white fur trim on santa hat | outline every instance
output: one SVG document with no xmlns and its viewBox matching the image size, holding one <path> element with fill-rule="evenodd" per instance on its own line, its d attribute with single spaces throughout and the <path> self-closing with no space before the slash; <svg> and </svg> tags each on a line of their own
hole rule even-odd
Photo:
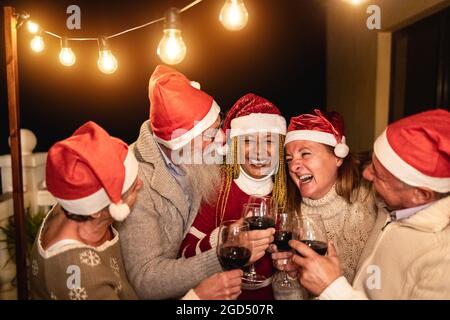
<svg viewBox="0 0 450 320">
<path fill-rule="evenodd" d="M 87 216 L 93 214 L 101 210 L 112 203 L 104 188 L 102 188 L 90 195 L 79 199 L 71 200 L 56 198 L 57 202 L 66 210 L 70 213 Z M 122 190 L 122 194 L 126 192 L 129 189 L 136 179 L 138 171 L 138 163 L 134 155 L 134 151 L 129 148 L 128 153 L 124 161 L 125 171 L 125 178 Z"/>
<path fill-rule="evenodd" d="M 159 143 L 167 147 L 172 150 L 176 150 L 181 148 L 198 136 L 204 131 L 210 127 L 216 120 L 220 112 L 220 108 L 217 103 L 213 99 L 213 102 L 209 111 L 203 119 L 196 123 L 192 129 L 185 132 L 181 135 L 176 138 L 169 140 L 165 140 L 153 134 L 154 139 Z"/>
<path fill-rule="evenodd" d="M 252 114 L 236 118 L 232 120 L 231 119 L 230 128 L 231 126 L 230 135 L 231 138 L 242 135 L 263 132 L 268 132 L 281 134 L 286 136 L 286 120 L 281 116 L 276 114 L 258 113 L 252 113 Z"/>
<path fill-rule="evenodd" d="M 285 145 L 292 141 L 303 140 L 312 141 L 335 147 L 334 153 L 337 157 L 341 158 L 345 158 L 348 154 L 350 150 L 346 143 L 346 139 L 343 135 L 341 141 L 342 142 L 338 143 L 334 135 L 329 133 L 313 130 L 295 130 L 287 133 L 285 141 Z"/>
<path fill-rule="evenodd" d="M 386 129 L 377 139 L 374 144 L 374 152 L 377 158 L 384 167 L 393 175 L 403 182 L 409 185 L 419 187 L 425 187 L 437 192 L 443 193 L 450 192 L 450 178 L 440 178 L 428 176 L 417 170 L 406 162 L 394 151 L 390 145 L 386 135 Z"/>
</svg>

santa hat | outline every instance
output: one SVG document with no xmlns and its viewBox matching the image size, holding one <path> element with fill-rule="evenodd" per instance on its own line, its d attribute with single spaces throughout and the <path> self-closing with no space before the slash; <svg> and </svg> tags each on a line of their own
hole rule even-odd
<svg viewBox="0 0 450 320">
<path fill-rule="evenodd" d="M 320 143 L 334 147 L 334 154 L 340 158 L 345 158 L 349 152 L 349 148 L 346 143 L 346 139 L 344 135 L 344 122 L 342 116 L 336 112 L 322 112 L 316 108 L 314 111 L 315 115 L 311 114 L 303 114 L 297 117 L 292 118 L 288 128 L 288 132 L 286 136 L 285 145 L 290 142 L 298 140 L 306 140 Z"/>
<path fill-rule="evenodd" d="M 211 96 L 200 90 L 199 83 L 189 81 L 188 78 L 179 72 L 169 67 L 161 65 L 157 66 L 149 81 L 150 117 L 150 123 L 153 134 L 156 141 L 172 150 L 180 149 L 215 123 L 220 112 L 220 108 Z"/>
<path fill-rule="evenodd" d="M 223 128 L 225 132 L 229 131 L 231 138 L 241 135 L 262 132 L 268 132 L 286 135 L 286 121 L 276 106 L 269 101 L 252 93 L 249 93 L 240 98 L 233 106 L 228 113 L 224 121 Z"/>
<path fill-rule="evenodd" d="M 421 187 L 425 187 L 437 192 L 443 193 L 450 192 L 450 114 L 447 110 L 438 109 L 436 110 L 428 111 L 407 117 L 389 125 L 385 131 L 378 137 L 374 145 L 374 152 L 377 158 L 388 171 L 403 182 L 412 186 Z"/>
<path fill-rule="evenodd" d="M 109 205 L 109 211 L 114 220 L 121 221 L 125 219 L 131 211 L 128 205 L 122 202 L 121 197 L 132 185 L 137 178 L 138 163 L 133 153 L 124 142 L 119 139 L 110 136 L 107 132 L 94 122 L 88 122 L 75 131 L 72 136 L 53 145 L 48 152 L 46 167 L 46 183 L 48 190 L 56 199 L 61 206 L 70 213 L 86 216 L 96 213 Z"/>
</svg>

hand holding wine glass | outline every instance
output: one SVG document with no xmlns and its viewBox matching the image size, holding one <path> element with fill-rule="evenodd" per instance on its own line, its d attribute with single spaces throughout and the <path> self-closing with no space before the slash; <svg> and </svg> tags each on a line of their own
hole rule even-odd
<svg viewBox="0 0 450 320">
<path fill-rule="evenodd" d="M 274 243 L 276 246 L 278 252 L 287 252 L 291 251 L 291 247 L 289 245 L 289 241 L 293 239 L 293 234 L 295 225 L 293 217 L 289 213 L 285 212 L 278 212 L 275 227 Z M 283 279 L 274 285 L 278 285 L 283 288 L 291 288 L 293 287 L 291 283 L 288 278 L 287 272 L 285 268 L 287 265 L 290 258 L 286 258 L 277 260 L 283 265 Z"/>
<path fill-rule="evenodd" d="M 258 197 L 256 201 L 256 197 L 250 197 L 250 199 L 254 199 L 256 202 L 249 202 L 243 206 L 242 216 L 249 224 L 250 229 L 251 239 L 256 251 L 260 252 L 260 249 L 266 250 L 268 246 L 273 240 L 272 235 L 273 229 L 270 231 L 265 229 L 272 228 L 275 226 L 275 219 L 276 205 L 274 204 L 274 200 L 269 197 Z M 264 276 L 257 273 L 253 264 L 249 267 L 249 271 L 244 274 L 244 282 L 250 284 L 255 284 L 262 283 L 268 279 Z M 265 251 L 261 251 L 261 258 L 265 253 Z"/>
<path fill-rule="evenodd" d="M 316 296 L 318 296 L 335 280 L 342 275 L 342 272 L 335 248 L 333 244 L 328 247 L 328 241 L 323 221 L 320 215 L 308 215 L 299 217 L 298 236 L 300 241 L 291 241 L 290 246 L 298 252 L 292 258 L 293 262 L 297 264 L 301 269 L 299 281 L 310 292 Z"/>
</svg>

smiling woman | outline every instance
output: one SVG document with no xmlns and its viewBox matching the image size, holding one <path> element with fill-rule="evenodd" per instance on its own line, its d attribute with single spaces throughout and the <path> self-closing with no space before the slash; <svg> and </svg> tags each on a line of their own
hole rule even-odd
<svg viewBox="0 0 450 320">
<path fill-rule="evenodd" d="M 351 283 L 362 250 L 375 221 L 375 206 L 374 199 L 368 188 L 361 182 L 361 176 L 358 169 L 358 163 L 350 152 L 345 140 L 343 119 L 337 112 L 324 113 L 319 110 L 314 110 L 315 114 L 304 114 L 292 119 L 286 137 L 286 159 L 288 166 L 290 178 L 288 184 L 288 211 L 302 215 L 317 214 L 322 216 L 329 239 L 333 241 L 341 258 L 344 275 Z"/>
</svg>

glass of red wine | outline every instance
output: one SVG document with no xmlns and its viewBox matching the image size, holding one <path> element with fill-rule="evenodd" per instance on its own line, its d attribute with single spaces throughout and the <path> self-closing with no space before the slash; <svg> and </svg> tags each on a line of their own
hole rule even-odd
<svg viewBox="0 0 450 320">
<path fill-rule="evenodd" d="M 291 251 L 291 247 L 288 245 L 289 241 L 293 239 L 293 233 L 295 230 L 296 225 L 296 221 L 292 215 L 286 212 L 278 212 L 277 215 L 275 227 L 274 243 L 277 247 L 277 251 L 284 252 Z M 288 278 L 287 272 L 283 269 L 283 279 L 274 285 L 278 285 L 283 288 L 291 288 L 293 287 L 291 282 Z M 285 267 L 290 259 L 284 259 L 281 261 Z"/>
<path fill-rule="evenodd" d="M 242 216 L 249 224 L 250 230 L 264 230 L 271 227 L 275 227 L 275 220 L 276 206 L 273 200 L 269 197 L 260 197 L 259 202 L 249 202 L 243 206 Z M 266 277 L 257 273 L 254 264 L 251 264 L 248 271 L 244 273 L 244 277 L 243 279 L 244 283 L 251 285 L 254 284 L 259 284 L 268 281 Z"/>
<path fill-rule="evenodd" d="M 247 265 L 251 256 L 251 251 L 250 242 L 248 238 L 249 224 L 242 219 L 238 220 L 231 220 L 222 222 L 219 228 L 218 236 L 217 253 L 218 258 L 221 265 L 224 270 L 241 269 Z"/>
<path fill-rule="evenodd" d="M 320 214 L 310 214 L 308 215 L 303 215 L 299 217 L 298 226 L 298 239 L 307 245 L 311 248 L 317 253 L 321 255 L 325 255 L 327 251 L 328 247 L 328 239 L 324 223 Z"/>
</svg>

